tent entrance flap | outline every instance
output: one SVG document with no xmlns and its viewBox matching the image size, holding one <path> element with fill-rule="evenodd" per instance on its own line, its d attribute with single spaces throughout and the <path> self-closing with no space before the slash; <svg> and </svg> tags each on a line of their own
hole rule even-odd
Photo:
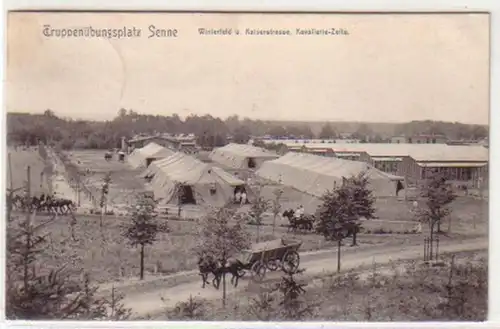
<svg viewBox="0 0 500 329">
<path fill-rule="evenodd" d="M 255 158 L 249 157 L 251 158 L 248 158 L 247 162 L 248 168 L 252 169 L 256 168 L 256 162 Z"/>
<path fill-rule="evenodd" d="M 194 193 L 191 185 L 181 185 L 179 188 L 180 195 L 179 196 L 180 202 L 182 205 L 191 204 L 196 204 L 196 201 L 194 197 Z"/>
<path fill-rule="evenodd" d="M 155 158 L 146 158 L 146 167 L 148 167 L 152 162 L 156 160 Z"/>
<path fill-rule="evenodd" d="M 397 181 L 396 182 L 396 196 L 398 196 L 399 192 L 405 188 L 401 181 L 399 180 Z"/>
</svg>

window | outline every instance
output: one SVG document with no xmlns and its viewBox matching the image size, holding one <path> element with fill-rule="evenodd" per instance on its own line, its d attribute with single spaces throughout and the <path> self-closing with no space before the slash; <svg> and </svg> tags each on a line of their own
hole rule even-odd
<svg viewBox="0 0 500 329">
<path fill-rule="evenodd" d="M 472 178 L 472 169 L 470 168 L 464 168 L 464 180 L 471 180 Z"/>
<path fill-rule="evenodd" d="M 450 176 L 451 180 L 457 180 L 458 172 L 458 168 L 450 168 Z"/>
</svg>

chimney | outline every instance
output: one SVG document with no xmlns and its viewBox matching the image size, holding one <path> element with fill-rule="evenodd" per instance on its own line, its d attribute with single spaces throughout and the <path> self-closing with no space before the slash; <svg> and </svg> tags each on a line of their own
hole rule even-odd
<svg viewBox="0 0 500 329">
<path fill-rule="evenodd" d="M 127 138 L 123 137 L 121 139 L 121 151 L 123 152 L 127 152 L 127 148 L 126 139 Z"/>
</svg>

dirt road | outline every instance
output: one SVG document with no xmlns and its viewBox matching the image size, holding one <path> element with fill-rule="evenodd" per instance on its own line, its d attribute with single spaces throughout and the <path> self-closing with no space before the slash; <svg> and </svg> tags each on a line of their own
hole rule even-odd
<svg viewBox="0 0 500 329">
<path fill-rule="evenodd" d="M 209 286 L 201 290 L 201 281 L 195 272 L 188 272 L 184 275 L 190 277 L 190 281 L 182 283 L 172 287 L 163 287 L 159 285 L 152 291 L 128 293 L 124 302 L 126 307 L 132 308 L 135 316 L 155 316 L 162 313 L 166 308 L 173 307 L 176 303 L 188 300 L 191 295 L 210 300 L 221 298 L 222 291 Z M 424 248 L 420 245 L 412 245 L 404 247 L 385 247 L 357 253 L 346 253 L 342 258 L 342 270 L 352 269 L 370 265 L 374 262 L 378 264 L 386 264 L 392 261 L 414 259 L 422 257 Z M 319 275 L 323 273 L 336 271 L 336 260 L 332 250 L 301 254 L 302 259 L 301 267 L 306 269 L 305 274 L 309 276 Z M 440 247 L 440 253 L 484 250 L 488 248 L 488 241 L 483 238 L 458 241 L 444 242 Z M 249 281 L 246 276 L 240 282 L 239 286 L 235 288 L 228 283 L 227 293 L 231 294 L 243 290 L 248 286 Z M 266 277 L 270 279 L 279 277 L 279 273 L 268 273 Z"/>
</svg>

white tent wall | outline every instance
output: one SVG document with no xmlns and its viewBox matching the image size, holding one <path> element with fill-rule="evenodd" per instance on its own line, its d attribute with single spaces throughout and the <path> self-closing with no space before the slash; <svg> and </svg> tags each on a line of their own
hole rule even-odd
<svg viewBox="0 0 500 329">
<path fill-rule="evenodd" d="M 386 174 L 378 170 L 363 162 L 344 160 L 335 158 L 331 158 L 299 153 L 288 153 L 288 154 L 276 160 L 266 162 L 257 172 L 258 175 L 264 178 L 290 186 L 300 191 L 319 197 L 325 192 L 341 185 L 343 180 L 342 177 L 348 177 L 366 171 L 369 178 L 370 185 L 376 197 L 396 196 L 396 182 L 404 178 Z"/>
<path fill-rule="evenodd" d="M 140 167 L 143 160 L 140 152 L 139 149 L 135 149 L 127 158 L 128 163 L 135 169 Z"/>
<path fill-rule="evenodd" d="M 155 174 L 148 187 L 154 192 L 155 198 L 162 199 L 161 204 L 170 203 L 177 203 L 176 189 L 178 184 L 190 186 L 192 190 L 197 204 L 207 204 L 220 206 L 231 200 L 233 196 L 234 187 L 246 184 L 244 182 L 216 167 L 212 167 L 188 155 L 181 153 L 177 153 L 168 158 L 153 162 L 151 170 L 147 170 L 142 174 Z M 215 187 L 215 195 L 210 192 L 212 187 Z"/>
</svg>

